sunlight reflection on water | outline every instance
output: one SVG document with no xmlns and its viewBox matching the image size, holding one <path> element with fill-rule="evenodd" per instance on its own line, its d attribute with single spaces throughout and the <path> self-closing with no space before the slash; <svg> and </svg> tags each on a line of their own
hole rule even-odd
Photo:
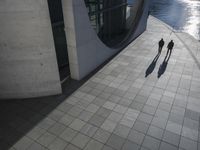
<svg viewBox="0 0 200 150">
<path fill-rule="evenodd" d="M 165 22 L 176 29 L 176 30 L 180 30 L 184 32 L 186 32 L 190 34 L 197 39 L 200 40 L 200 0 L 153 0 L 153 2 L 151 10 L 151 14 L 161 20 Z"/>
</svg>

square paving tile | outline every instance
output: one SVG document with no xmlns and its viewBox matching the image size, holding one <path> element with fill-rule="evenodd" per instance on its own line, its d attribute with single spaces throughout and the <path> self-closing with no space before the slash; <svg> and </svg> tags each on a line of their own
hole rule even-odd
<svg viewBox="0 0 200 150">
<path fill-rule="evenodd" d="M 145 134 L 146 134 L 147 130 L 148 131 L 149 126 L 150 125 L 140 121 L 136 121 L 133 127 L 133 129 L 134 129 Z"/>
<path fill-rule="evenodd" d="M 198 139 L 198 137 L 199 131 L 195 130 L 185 127 L 184 128 L 183 126 L 181 135 L 192 140 L 197 141 Z"/>
<path fill-rule="evenodd" d="M 98 128 L 90 124 L 85 124 L 80 131 L 82 133 L 90 137 L 92 137 L 94 135 Z"/>
<path fill-rule="evenodd" d="M 33 143 L 30 147 L 29 145 L 28 150 L 47 150 L 46 147 L 42 146 L 42 145 L 35 142 L 36 143 Z M 13 148 L 14 149 L 12 149 L 12 148 L 8 150 L 17 150 Z"/>
<path fill-rule="evenodd" d="M 181 134 L 182 126 L 178 124 L 174 123 L 170 121 L 169 120 L 166 127 L 166 131 L 167 130 L 171 132 L 175 133 L 179 135 Z"/>
<path fill-rule="evenodd" d="M 106 121 L 102 124 L 101 128 L 112 133 L 117 124 L 116 122 L 111 121 L 107 119 L 108 120 L 104 120 Z"/>
<path fill-rule="evenodd" d="M 54 124 L 51 128 L 48 129 L 49 132 L 54 134 L 57 135 L 61 134 L 66 128 L 66 126 L 60 123 L 58 123 Z"/>
<path fill-rule="evenodd" d="M 88 111 L 81 111 L 83 112 L 79 115 L 79 119 L 80 119 L 87 122 L 87 121 L 95 114 Z"/>
<path fill-rule="evenodd" d="M 78 132 L 70 128 L 66 128 L 63 132 L 64 133 L 60 134 L 60 138 L 64 139 L 66 141 L 70 142 L 75 136 Z"/>
<path fill-rule="evenodd" d="M 154 117 L 151 123 L 153 125 L 160 128 L 165 129 L 167 124 L 167 119 L 160 117 Z"/>
<path fill-rule="evenodd" d="M 142 145 L 142 146 L 147 148 L 151 150 L 158 150 L 159 149 L 160 141 L 152 137 L 148 136 L 146 136 Z"/>
<path fill-rule="evenodd" d="M 184 137 L 181 137 L 180 143 L 180 147 L 186 150 L 197 150 L 197 142 L 191 140 Z"/>
<path fill-rule="evenodd" d="M 125 141 L 125 139 L 115 134 L 112 134 L 109 138 L 107 142 L 107 145 L 117 150 L 120 150 L 122 147 Z"/>
<path fill-rule="evenodd" d="M 50 143 L 52 143 L 56 137 L 56 136 L 48 132 L 44 133 L 38 140 L 37 138 L 37 142 L 41 144 L 42 145 L 47 147 Z"/>
<path fill-rule="evenodd" d="M 67 114 L 65 114 L 61 119 L 60 117 L 59 123 L 63 124 L 67 126 L 71 124 L 75 119 L 75 118 Z"/>
<path fill-rule="evenodd" d="M 97 111 L 99 108 L 100 107 L 94 104 L 90 104 L 86 109 L 88 111 L 93 113 L 97 112 Z"/>
<path fill-rule="evenodd" d="M 178 147 L 175 146 L 167 143 L 165 142 L 161 142 L 160 149 L 158 150 L 178 150 Z"/>
<path fill-rule="evenodd" d="M 51 150 L 64 150 L 64 148 L 69 144 L 67 142 L 59 138 L 57 138 L 47 147 Z"/>
<path fill-rule="evenodd" d="M 79 133 L 80 134 L 77 134 L 71 142 L 72 144 L 82 149 L 85 147 L 88 142 L 89 142 L 90 138 L 84 135 Z"/>
<path fill-rule="evenodd" d="M 98 129 L 93 137 L 94 139 L 102 143 L 106 143 L 111 134 L 112 133 L 110 133 L 107 131 L 100 128 L 101 129 Z"/>
<path fill-rule="evenodd" d="M 139 145 L 141 145 L 144 139 L 145 136 L 146 135 L 142 133 L 132 129 L 129 134 L 128 137 L 129 140 Z"/>
<path fill-rule="evenodd" d="M 75 119 L 70 125 L 69 127 L 75 130 L 80 131 L 80 130 L 86 123 L 83 121 L 79 119 Z"/>
<path fill-rule="evenodd" d="M 174 133 L 169 131 L 165 131 L 163 137 L 163 141 L 164 141 L 168 143 L 172 144 L 176 146 L 178 146 L 180 141 L 180 135 Z"/>
<path fill-rule="evenodd" d="M 67 150 L 81 150 L 81 149 L 71 144 L 70 144 L 64 149 Z"/>
<path fill-rule="evenodd" d="M 130 129 L 130 128 L 124 125 L 118 124 L 114 130 L 114 133 L 119 136 L 125 138 L 128 136 Z"/>
<path fill-rule="evenodd" d="M 96 126 L 99 127 L 104 123 L 105 119 L 104 117 L 100 116 L 95 114 L 95 116 L 94 114 L 88 122 L 91 123 L 91 124 Z"/>
<path fill-rule="evenodd" d="M 137 119 L 146 123 L 149 124 L 151 123 L 153 116 L 150 115 L 145 113 L 140 113 L 140 114 Z"/>
<path fill-rule="evenodd" d="M 148 135 L 158 139 L 162 139 L 162 138 L 164 131 L 163 129 L 153 126 L 150 126 L 148 132 L 147 133 Z"/>
<path fill-rule="evenodd" d="M 156 107 L 153 107 L 149 105 L 145 105 L 142 111 L 145 113 L 152 115 L 154 115 L 156 111 Z"/>
<path fill-rule="evenodd" d="M 108 117 L 108 119 L 114 121 L 115 122 L 119 122 L 121 119 L 123 115 L 119 113 L 115 112 L 112 112 Z"/>
<path fill-rule="evenodd" d="M 117 105 L 114 109 L 115 112 L 122 113 L 123 114 L 127 111 L 128 107 L 125 107 L 121 105 Z"/>
<path fill-rule="evenodd" d="M 87 145 L 84 149 L 85 150 L 101 150 L 103 146 L 103 144 L 97 141 L 93 140 L 89 141 L 89 143 Z"/>
<path fill-rule="evenodd" d="M 105 144 L 102 150 L 114 150 L 114 149 L 106 145 Z"/>
<path fill-rule="evenodd" d="M 128 140 L 127 140 L 123 146 L 122 150 L 139 150 L 140 147 L 138 147 L 140 146 L 136 144 Z"/>
<path fill-rule="evenodd" d="M 101 107 L 96 113 L 96 114 L 105 118 L 107 118 L 110 114 L 111 112 L 112 111 L 103 107 Z"/>
</svg>

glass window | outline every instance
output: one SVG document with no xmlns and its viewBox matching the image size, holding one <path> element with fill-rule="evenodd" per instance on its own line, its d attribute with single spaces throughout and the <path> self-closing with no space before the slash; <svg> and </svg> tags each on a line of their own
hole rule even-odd
<svg viewBox="0 0 200 150">
<path fill-rule="evenodd" d="M 106 45 L 110 47 L 114 47 L 119 45 L 125 41 L 134 30 L 135 29 L 140 18 L 143 10 L 143 1 L 145 0 L 85 0 L 85 3 L 88 10 L 88 14 L 92 25 L 98 36 Z"/>
</svg>

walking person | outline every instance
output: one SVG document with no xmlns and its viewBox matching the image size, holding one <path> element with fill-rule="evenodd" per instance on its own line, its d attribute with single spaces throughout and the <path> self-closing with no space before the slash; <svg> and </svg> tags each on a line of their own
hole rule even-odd
<svg viewBox="0 0 200 150">
<path fill-rule="evenodd" d="M 171 55 L 173 47 L 174 47 L 174 43 L 172 39 L 168 44 L 167 49 L 168 47 L 167 53 L 165 59 L 166 61 L 167 55 L 168 57 L 167 62 L 168 61 Z M 170 53 L 169 56 L 168 55 L 168 53 Z"/>
<path fill-rule="evenodd" d="M 159 48 L 158 49 L 158 53 L 161 53 L 163 47 L 165 42 L 164 41 L 162 37 L 158 44 Z"/>
</svg>

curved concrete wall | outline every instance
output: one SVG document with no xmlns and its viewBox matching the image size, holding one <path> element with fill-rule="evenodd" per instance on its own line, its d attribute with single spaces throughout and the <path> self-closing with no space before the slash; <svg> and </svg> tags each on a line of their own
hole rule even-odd
<svg viewBox="0 0 200 150">
<path fill-rule="evenodd" d="M 64 17 L 67 38 L 68 50 L 69 59 L 70 67 L 71 77 L 78 80 L 83 78 L 84 77 L 96 68 L 110 57 L 120 51 L 120 49 L 111 49 L 104 45 L 98 37 L 96 33 L 93 29 L 90 23 L 86 7 L 84 1 L 85 0 L 62 0 L 63 5 Z M 145 0 L 145 3 L 144 12 L 141 19 L 135 32 L 127 42 L 131 41 L 144 31 L 146 27 L 147 18 L 148 14 L 148 0 Z"/>
<path fill-rule="evenodd" d="M 47 95 L 51 95 L 61 93 L 61 87 L 60 83 L 58 70 L 53 38 L 49 14 L 47 0 L 4 0 L 0 2 L 0 69 L 0 99 L 9 98 L 21 98 L 43 96 Z"/>
<path fill-rule="evenodd" d="M 0 31 L 0 99 L 36 97 L 42 96 L 53 95 L 61 93 L 61 88 L 54 44 L 48 8 L 47 0 L 15 0 L 4 0 L 0 2 L 0 20 L 1 24 Z M 67 38 L 68 52 L 71 75 L 72 78 L 79 80 L 87 75 L 109 58 L 121 50 L 122 49 L 113 49 L 109 48 L 103 44 L 91 26 L 84 0 L 62 0 L 65 28 Z M 135 32 L 128 42 L 131 41 L 145 30 L 148 11 L 148 0 L 145 0 L 145 9 L 141 19 Z"/>
</svg>

